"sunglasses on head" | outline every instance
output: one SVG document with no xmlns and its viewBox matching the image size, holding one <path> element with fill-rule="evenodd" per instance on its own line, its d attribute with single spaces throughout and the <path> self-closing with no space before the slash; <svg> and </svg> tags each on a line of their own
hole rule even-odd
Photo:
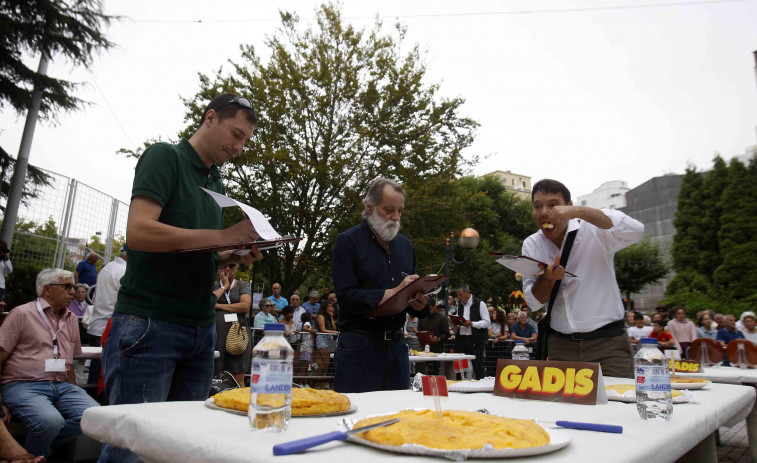
<svg viewBox="0 0 757 463">
<path fill-rule="evenodd" d="M 226 101 L 220 104 L 215 110 L 217 112 L 223 108 L 235 104 L 253 110 L 254 110 L 253 106 L 250 100 L 246 98 L 238 96 L 233 96 Z"/>
</svg>

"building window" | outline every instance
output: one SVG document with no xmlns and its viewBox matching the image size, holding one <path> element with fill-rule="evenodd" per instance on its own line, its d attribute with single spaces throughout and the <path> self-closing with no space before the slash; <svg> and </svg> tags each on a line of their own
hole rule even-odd
<svg viewBox="0 0 757 463">
<path fill-rule="evenodd" d="M 582 200 L 581 203 L 582 206 L 584 206 L 588 203 L 587 202 L 586 200 Z"/>
</svg>

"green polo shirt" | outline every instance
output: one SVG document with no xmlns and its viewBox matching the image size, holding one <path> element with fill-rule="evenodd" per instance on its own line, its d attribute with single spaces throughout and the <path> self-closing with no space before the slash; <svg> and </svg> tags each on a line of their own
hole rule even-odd
<svg viewBox="0 0 757 463">
<path fill-rule="evenodd" d="M 212 285 L 216 275 L 218 256 L 216 252 L 203 252 L 180 254 L 143 252 L 127 249 L 127 269 L 121 281 L 115 312 L 152 317 L 156 319 L 187 326 L 210 326 L 215 324 L 214 309 L 216 298 L 212 293 Z M 140 196 L 155 200 L 161 205 L 162 210 L 159 221 L 168 225 L 188 229 L 221 229 L 223 222 L 222 210 L 210 196 L 198 187 L 221 193 L 225 192 L 217 166 L 206 167 L 197 153 L 185 138 L 178 144 L 156 143 L 148 148 L 140 158 L 136 168 L 132 194 L 132 198 Z"/>
</svg>

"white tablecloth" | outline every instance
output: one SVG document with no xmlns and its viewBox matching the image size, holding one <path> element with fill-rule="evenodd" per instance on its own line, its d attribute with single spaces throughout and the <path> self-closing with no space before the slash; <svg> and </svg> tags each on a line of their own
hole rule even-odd
<svg viewBox="0 0 757 463">
<path fill-rule="evenodd" d="M 294 418 L 287 431 L 280 433 L 253 433 L 246 417 L 206 408 L 203 402 L 173 402 L 165 403 L 97 407 L 86 410 L 82 420 L 82 428 L 86 434 L 99 440 L 134 450 L 145 462 L 263 462 L 332 463 L 337 461 L 386 462 L 391 454 L 351 443 L 335 442 L 311 450 L 304 454 L 276 457 L 272 455 L 272 445 L 334 430 L 341 417 Z M 487 408 L 494 414 L 518 418 L 596 422 L 620 425 L 625 429 L 622 435 L 573 430 L 566 430 L 574 439 L 565 449 L 538 457 L 539 461 L 562 462 L 591 461 L 626 462 L 673 462 L 720 427 L 740 421 L 753 406 L 755 399 L 755 388 L 723 384 L 713 384 L 698 392 L 693 403 L 675 405 L 672 420 L 668 422 L 651 422 L 640 420 L 635 405 L 616 402 L 593 406 L 519 400 L 499 397 L 486 393 L 452 393 L 443 403 L 444 409 L 472 409 Z M 409 391 L 384 391 L 348 395 L 358 409 L 353 418 L 391 412 L 406 408 L 433 408 L 430 398 L 424 398 L 421 393 Z M 431 461 L 427 458 L 404 456 L 402 462 Z M 628 381 L 606 378 L 607 383 Z"/>
</svg>

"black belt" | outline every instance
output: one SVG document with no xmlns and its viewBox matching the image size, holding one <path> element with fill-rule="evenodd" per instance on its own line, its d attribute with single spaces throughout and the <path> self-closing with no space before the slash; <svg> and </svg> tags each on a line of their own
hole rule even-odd
<svg viewBox="0 0 757 463">
<path fill-rule="evenodd" d="M 353 330 L 346 331 L 347 332 L 365 336 L 373 340 L 386 341 L 391 341 L 399 339 L 404 339 L 404 332 L 401 328 L 397 330 L 379 331 Z"/>
<path fill-rule="evenodd" d="M 618 321 L 613 322 L 603 326 L 593 331 L 587 332 L 569 333 L 571 334 L 563 333 L 555 330 L 551 333 L 564 338 L 574 340 L 588 340 L 618 336 L 625 334 L 625 328 L 623 319 Z"/>
</svg>

